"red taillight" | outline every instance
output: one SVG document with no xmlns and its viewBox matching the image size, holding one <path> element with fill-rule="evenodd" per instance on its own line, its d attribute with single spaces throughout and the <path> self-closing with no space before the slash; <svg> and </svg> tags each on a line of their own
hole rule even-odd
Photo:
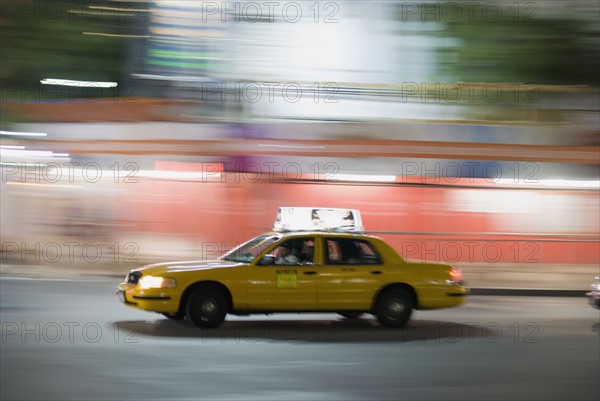
<svg viewBox="0 0 600 401">
<path fill-rule="evenodd" d="M 450 275 L 450 280 L 452 281 L 459 282 L 463 280 L 463 277 L 462 272 L 459 268 L 453 267 L 452 266 L 449 273 Z"/>
</svg>

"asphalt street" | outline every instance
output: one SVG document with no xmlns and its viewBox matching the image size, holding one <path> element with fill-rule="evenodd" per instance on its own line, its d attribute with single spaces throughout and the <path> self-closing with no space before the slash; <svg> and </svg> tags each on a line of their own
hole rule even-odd
<svg viewBox="0 0 600 401">
<path fill-rule="evenodd" d="M 431 311 L 417 311 L 408 326 L 402 329 L 391 329 L 380 326 L 370 315 L 363 319 L 348 320 L 334 314 L 289 314 L 241 317 L 229 316 L 222 328 L 200 331 L 186 322 L 171 321 L 160 315 L 128 308 L 119 303 L 114 291 L 119 279 L 56 280 L 1 277 L 0 282 L 1 351 L 0 356 L 0 395 L 2 400 L 401 400 L 598 400 L 600 396 L 600 311 L 591 307 L 585 298 L 514 296 L 470 296 L 466 305 L 459 308 Z"/>
</svg>

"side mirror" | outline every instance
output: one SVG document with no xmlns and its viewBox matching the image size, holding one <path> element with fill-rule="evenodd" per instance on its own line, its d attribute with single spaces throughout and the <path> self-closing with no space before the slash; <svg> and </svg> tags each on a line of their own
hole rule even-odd
<svg viewBox="0 0 600 401">
<path fill-rule="evenodd" d="M 273 265 L 275 262 L 276 257 L 272 254 L 265 254 L 259 263 L 259 265 Z"/>
</svg>

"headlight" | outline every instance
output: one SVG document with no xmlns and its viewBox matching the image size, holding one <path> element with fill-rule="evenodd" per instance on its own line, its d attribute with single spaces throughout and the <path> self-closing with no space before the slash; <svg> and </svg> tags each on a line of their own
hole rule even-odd
<svg viewBox="0 0 600 401">
<path fill-rule="evenodd" d="M 157 277 L 151 276 L 142 276 L 138 283 L 138 284 L 142 289 L 161 288 L 172 288 L 176 287 L 176 280 L 172 278 Z"/>
</svg>

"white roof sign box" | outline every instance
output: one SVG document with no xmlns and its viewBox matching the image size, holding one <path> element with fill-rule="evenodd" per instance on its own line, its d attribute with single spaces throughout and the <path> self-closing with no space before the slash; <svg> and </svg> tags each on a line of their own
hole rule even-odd
<svg viewBox="0 0 600 401">
<path fill-rule="evenodd" d="M 318 207 L 280 207 L 277 216 L 274 226 L 274 231 L 332 231 L 355 232 L 360 232 L 364 231 L 360 211 L 356 209 L 349 209 Z"/>
</svg>

